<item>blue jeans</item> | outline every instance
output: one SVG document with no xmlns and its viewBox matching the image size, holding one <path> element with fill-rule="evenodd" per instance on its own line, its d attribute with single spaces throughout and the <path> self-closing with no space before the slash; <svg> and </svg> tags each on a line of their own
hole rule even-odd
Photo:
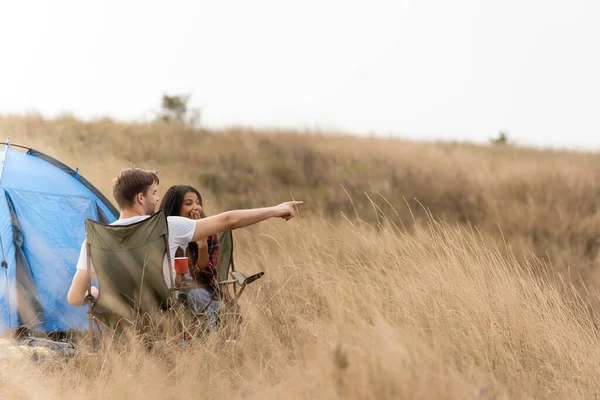
<svg viewBox="0 0 600 400">
<path fill-rule="evenodd" d="M 196 289 L 193 289 L 187 292 L 187 302 L 192 309 L 198 313 L 203 310 L 210 301 L 212 295 L 207 290 L 200 288 Z M 205 311 L 209 318 L 208 323 L 209 330 L 213 331 L 216 330 L 216 320 L 215 315 L 216 311 L 222 307 L 222 302 L 214 300 L 210 305 Z"/>
</svg>

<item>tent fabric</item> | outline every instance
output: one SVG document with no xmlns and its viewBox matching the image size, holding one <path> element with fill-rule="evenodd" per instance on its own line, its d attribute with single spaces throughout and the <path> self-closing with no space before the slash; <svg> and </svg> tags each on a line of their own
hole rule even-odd
<svg viewBox="0 0 600 400">
<path fill-rule="evenodd" d="M 63 163 L 45 154 L 33 149 L 29 149 L 27 153 L 43 160 L 53 165 L 79 180 L 87 188 L 96 196 L 105 207 L 107 207 L 112 215 L 118 216 L 119 212 L 105 196 L 88 181 L 76 171 L 74 171 Z M 101 213 L 101 219 L 106 219 L 108 222 L 108 218 L 101 208 L 98 213 Z M 99 221 L 104 223 L 104 221 Z"/>
<path fill-rule="evenodd" d="M 8 218 L 10 212 L 6 198 L 6 194 L 4 190 L 0 188 L 0 255 L 1 261 L 6 262 L 8 268 L 0 267 L 0 333 L 7 328 L 18 326 L 18 320 L 16 304 L 16 269 L 10 267 L 15 265 L 15 247 L 13 244 L 13 230 L 10 218 Z"/>
<path fill-rule="evenodd" d="M 13 231 L 13 243 L 15 250 L 15 270 L 17 287 L 16 291 L 17 295 L 18 315 L 19 320 L 22 325 L 27 327 L 32 328 L 45 319 L 43 308 L 38 298 L 39 297 L 29 265 L 23 251 L 23 237 L 17 217 L 9 197 L 7 195 L 7 200 L 9 207 L 10 215 Z"/>
<path fill-rule="evenodd" d="M 116 209 L 99 191 L 77 173 L 58 161 L 37 151 L 31 149 L 26 153 L 7 146 L 0 149 L 0 178 L 0 261 L 6 261 L 8 268 L 0 268 L 0 333 L 6 330 L 26 326 L 36 331 L 47 332 L 85 329 L 87 322 L 86 307 L 71 307 L 67 301 L 67 293 L 75 271 L 80 249 L 85 237 L 85 219 L 91 219 L 106 223 L 114 222 L 118 216 Z"/>
</svg>

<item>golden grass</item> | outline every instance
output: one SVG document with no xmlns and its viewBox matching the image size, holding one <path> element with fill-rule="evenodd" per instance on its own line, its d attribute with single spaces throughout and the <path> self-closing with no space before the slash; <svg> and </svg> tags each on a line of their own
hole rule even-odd
<svg viewBox="0 0 600 400">
<path fill-rule="evenodd" d="M 244 246 L 238 253 L 238 265 L 250 272 L 265 268 L 267 275 L 252 285 L 244 294 L 242 335 L 236 344 L 224 344 L 225 336 L 217 334 L 184 347 L 174 345 L 147 354 L 137 345 L 92 357 L 81 355 L 66 363 L 16 364 L 0 369 L 1 392 L 8 398 L 234 398 L 476 398 L 481 391 L 481 398 L 590 398 L 600 393 L 600 349 L 594 317 L 573 289 L 532 271 L 536 265 L 524 266 L 483 245 L 476 234 L 434 223 L 411 234 L 388 227 L 382 230 L 347 222 L 334 226 L 315 219 L 286 223 L 274 221 L 237 235 Z"/>
<path fill-rule="evenodd" d="M 299 218 L 287 223 L 273 221 L 235 232 L 237 267 L 252 273 L 262 269 L 268 273 L 245 291 L 243 305 L 244 324 L 239 342 L 227 345 L 219 333 L 184 347 L 172 346 L 148 354 L 136 346 L 90 358 L 80 354 L 68 363 L 4 365 L 0 370 L 0 394 L 7 398 L 328 398 L 594 398 L 600 396 L 598 321 L 591 305 L 596 298 L 585 299 L 558 275 L 575 280 L 581 275 L 587 287 L 597 287 L 598 239 L 599 160 L 597 155 L 443 144 L 439 145 L 309 134 L 242 131 L 213 132 L 153 124 L 120 124 L 107 121 L 84 123 L 68 118 L 50 122 L 36 117 L 0 119 L 0 129 L 9 132 L 15 142 L 33 146 L 81 168 L 81 173 L 108 194 L 110 178 L 130 163 L 160 170 L 162 190 L 175 183 L 192 183 L 205 194 L 209 214 L 231 207 L 262 205 L 294 197 L 308 201 Z M 446 222 L 433 222 L 427 210 Z"/>
</svg>

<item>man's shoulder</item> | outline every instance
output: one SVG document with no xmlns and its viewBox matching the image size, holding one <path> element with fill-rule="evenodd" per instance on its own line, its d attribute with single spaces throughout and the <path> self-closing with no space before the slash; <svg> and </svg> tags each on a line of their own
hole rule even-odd
<svg viewBox="0 0 600 400">
<path fill-rule="evenodd" d="M 111 223 L 110 225 L 116 225 L 114 226 L 125 225 L 130 225 L 148 218 L 150 216 L 135 216 L 127 218 L 119 219 Z"/>
<path fill-rule="evenodd" d="M 186 244 L 191 241 L 195 230 L 196 225 L 196 221 L 185 217 L 172 216 L 174 217 L 167 217 L 168 224 L 169 228 L 169 240 L 171 243 L 176 242 L 181 242 L 178 244 Z"/>
<path fill-rule="evenodd" d="M 176 216 L 169 216 L 168 215 L 167 220 L 169 223 L 185 223 L 183 224 L 195 223 L 195 220 L 186 217 Z"/>
<path fill-rule="evenodd" d="M 190 227 L 194 226 L 195 228 L 196 221 L 192 219 L 184 217 L 176 216 L 170 216 L 166 218 L 170 227 L 180 227 L 184 229 L 190 229 Z"/>
</svg>

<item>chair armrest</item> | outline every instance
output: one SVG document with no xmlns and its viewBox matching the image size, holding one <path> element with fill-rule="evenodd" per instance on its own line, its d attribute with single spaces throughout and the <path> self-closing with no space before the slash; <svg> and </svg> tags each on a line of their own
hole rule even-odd
<svg viewBox="0 0 600 400">
<path fill-rule="evenodd" d="M 219 282 L 220 285 L 224 285 L 234 283 L 241 285 L 249 284 L 260 278 L 264 275 L 264 272 L 260 272 L 252 275 L 251 276 L 247 276 L 243 273 L 239 271 L 232 271 L 231 274 L 233 279 L 228 280 Z"/>
</svg>

